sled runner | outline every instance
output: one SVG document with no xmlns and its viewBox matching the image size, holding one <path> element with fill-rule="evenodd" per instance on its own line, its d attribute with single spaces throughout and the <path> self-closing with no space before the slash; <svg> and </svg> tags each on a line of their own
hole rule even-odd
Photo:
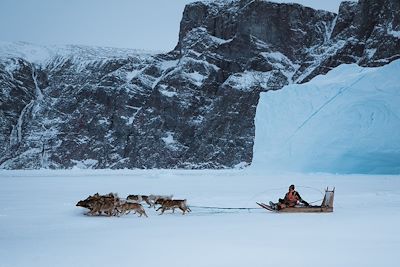
<svg viewBox="0 0 400 267">
<path fill-rule="evenodd" d="M 260 203 L 256 202 L 256 204 L 257 204 L 263 208 L 273 212 L 277 212 L 279 210 L 274 209 L 273 207 L 269 205 L 264 203 Z"/>
<path fill-rule="evenodd" d="M 333 210 L 334 192 L 335 188 L 332 190 L 328 190 L 328 187 L 325 191 L 325 195 L 322 202 L 320 206 L 316 206 L 312 205 L 308 206 L 300 206 L 300 205 L 292 207 L 287 207 L 279 210 L 272 206 L 264 203 L 260 203 L 256 202 L 259 206 L 269 211 L 281 213 L 293 213 L 302 212 L 300 213 L 312 212 L 316 213 L 323 212 L 333 212 Z"/>
</svg>

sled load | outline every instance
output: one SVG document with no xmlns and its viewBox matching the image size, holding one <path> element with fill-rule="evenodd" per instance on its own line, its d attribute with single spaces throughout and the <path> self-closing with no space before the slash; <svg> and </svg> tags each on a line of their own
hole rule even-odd
<svg viewBox="0 0 400 267">
<path fill-rule="evenodd" d="M 334 187 L 332 191 L 327 188 L 326 188 L 324 197 L 322 201 L 321 205 L 296 205 L 292 207 L 288 207 L 281 209 L 276 209 L 274 206 L 263 203 L 261 203 L 255 202 L 261 207 L 270 211 L 281 213 L 318 213 L 333 212 L 334 193 L 335 189 Z"/>
</svg>

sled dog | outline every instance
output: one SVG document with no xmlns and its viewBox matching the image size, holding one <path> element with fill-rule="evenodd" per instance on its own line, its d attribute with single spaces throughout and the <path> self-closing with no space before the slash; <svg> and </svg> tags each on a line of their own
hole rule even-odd
<svg viewBox="0 0 400 267">
<path fill-rule="evenodd" d="M 157 211 L 161 209 L 161 211 L 160 215 L 164 213 L 165 210 L 170 210 L 172 209 L 173 214 L 175 210 L 175 208 L 179 208 L 184 216 L 185 212 L 189 212 L 191 211 L 189 207 L 188 207 L 186 203 L 186 199 L 183 200 L 166 200 L 162 201 L 161 205 L 162 206 L 158 208 Z"/>
<path fill-rule="evenodd" d="M 142 205 L 138 203 L 130 202 L 126 202 L 121 204 L 117 207 L 117 209 L 121 215 L 122 213 L 123 215 L 128 214 L 131 212 L 129 211 L 134 211 L 135 214 L 138 213 L 140 218 L 143 214 L 146 217 L 148 217 Z"/>
</svg>

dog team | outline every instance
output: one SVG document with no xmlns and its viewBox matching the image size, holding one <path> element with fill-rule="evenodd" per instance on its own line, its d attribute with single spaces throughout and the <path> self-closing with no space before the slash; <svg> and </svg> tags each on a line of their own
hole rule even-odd
<svg viewBox="0 0 400 267">
<path fill-rule="evenodd" d="M 140 217 L 143 216 L 148 217 L 141 203 L 145 203 L 149 205 L 149 208 L 154 207 L 157 211 L 161 210 L 160 216 L 167 210 L 171 210 L 174 214 L 175 209 L 180 209 L 183 215 L 187 212 L 191 211 L 186 203 L 186 199 L 180 200 L 172 199 L 172 195 L 168 196 L 162 195 L 130 195 L 125 199 L 120 199 L 116 193 L 110 193 L 106 195 L 101 195 L 97 193 L 96 194 L 78 202 L 76 206 L 87 208 L 90 211 L 85 215 L 100 215 L 104 214 L 108 216 L 119 216 L 128 214 L 132 211 Z"/>
</svg>

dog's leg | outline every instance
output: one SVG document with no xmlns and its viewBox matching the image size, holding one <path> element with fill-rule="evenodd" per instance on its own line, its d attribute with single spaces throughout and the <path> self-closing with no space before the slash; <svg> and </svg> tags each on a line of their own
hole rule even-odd
<svg viewBox="0 0 400 267">
<path fill-rule="evenodd" d="M 186 205 L 182 205 L 184 206 L 181 208 L 185 209 L 186 212 L 191 212 L 190 208 Z"/>
<path fill-rule="evenodd" d="M 142 210 L 140 210 L 140 216 L 141 218 L 143 214 L 144 216 L 147 217 L 148 217 L 144 209 Z"/>
<path fill-rule="evenodd" d="M 153 207 L 155 207 L 155 202 L 151 200 L 149 200 L 150 204 L 150 208 Z"/>
<path fill-rule="evenodd" d="M 115 206 L 112 211 L 112 215 L 115 216 L 119 217 L 119 212 Z"/>
<path fill-rule="evenodd" d="M 178 208 L 182 211 L 182 215 L 184 215 L 186 210 L 182 207 L 180 207 Z"/>
<path fill-rule="evenodd" d="M 105 211 L 108 217 L 113 216 L 113 208 L 109 209 Z"/>
<path fill-rule="evenodd" d="M 161 208 L 161 213 L 158 215 L 162 215 L 164 213 L 165 209 L 164 207 L 161 207 L 159 209 Z M 158 210 L 158 209 L 157 208 L 157 210 Z"/>
<path fill-rule="evenodd" d="M 149 199 L 147 199 L 149 198 L 145 199 L 145 201 L 149 206 L 149 208 L 153 206 L 152 205 Z"/>
<path fill-rule="evenodd" d="M 91 209 L 88 213 L 89 214 L 92 216 L 96 214 L 94 213 L 98 213 L 99 211 L 95 209 Z"/>
<path fill-rule="evenodd" d="M 117 208 L 115 208 L 115 216 L 120 217 L 121 213 L 121 211 Z"/>
</svg>

